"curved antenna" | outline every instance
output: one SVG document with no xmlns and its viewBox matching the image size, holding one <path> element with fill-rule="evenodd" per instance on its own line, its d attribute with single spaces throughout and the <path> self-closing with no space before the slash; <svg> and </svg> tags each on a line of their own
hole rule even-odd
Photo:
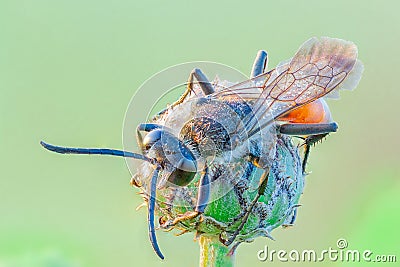
<svg viewBox="0 0 400 267">
<path fill-rule="evenodd" d="M 62 154 L 79 154 L 108 155 L 115 156 L 126 157 L 144 160 L 154 164 L 151 159 L 143 155 L 136 153 L 123 151 L 119 150 L 109 149 L 87 148 L 78 148 L 64 147 L 52 145 L 41 141 L 40 144 L 46 149 L 50 151 Z M 161 259 L 165 259 L 158 245 L 156 236 L 155 232 L 154 219 L 155 199 L 156 195 L 157 183 L 159 171 L 161 167 L 158 165 L 154 171 L 151 181 L 151 188 L 148 202 L 148 223 L 149 235 L 150 241 L 154 250 Z"/>
<path fill-rule="evenodd" d="M 136 153 L 123 151 L 119 150 L 109 149 L 87 148 L 77 148 L 65 147 L 57 146 L 46 143 L 43 140 L 39 143 L 46 149 L 50 151 L 62 154 L 84 154 L 103 155 L 107 155 L 125 157 L 133 158 L 147 161 L 151 163 L 153 162 L 147 157 L 143 155 Z"/>
<path fill-rule="evenodd" d="M 148 203 L 148 223 L 149 235 L 150 241 L 155 252 L 161 259 L 165 259 L 158 245 L 156 236 L 155 232 L 154 219 L 155 199 L 156 195 L 157 183 L 160 166 L 157 166 L 153 173 L 153 175 L 151 181 L 151 185 L 149 198 Z"/>
</svg>

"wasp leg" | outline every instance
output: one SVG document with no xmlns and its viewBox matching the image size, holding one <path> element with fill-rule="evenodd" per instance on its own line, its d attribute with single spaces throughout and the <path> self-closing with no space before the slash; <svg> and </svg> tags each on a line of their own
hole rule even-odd
<svg viewBox="0 0 400 267">
<path fill-rule="evenodd" d="M 282 134 L 291 135 L 304 135 L 302 136 L 312 135 L 325 134 L 338 131 L 337 130 L 338 126 L 335 122 L 330 122 L 332 123 L 318 124 L 313 124 L 289 123 L 278 126 L 278 132 Z"/>
<path fill-rule="evenodd" d="M 289 223 L 289 224 L 293 225 L 296 219 L 297 215 L 297 208 L 294 208 L 293 213 L 293 215 Z"/>
<path fill-rule="evenodd" d="M 241 212 L 227 224 L 230 227 L 235 224 L 241 219 L 242 219 L 246 212 L 248 205 L 248 204 L 245 197 L 244 198 L 244 193 L 249 189 L 249 185 L 248 184 L 251 176 L 255 167 L 259 166 L 258 161 L 259 157 L 253 156 L 255 155 L 250 154 L 247 159 L 249 162 L 247 165 L 242 177 L 241 177 L 240 181 L 235 183 L 234 187 L 234 191 L 236 195 L 238 201 L 241 208 Z"/>
<path fill-rule="evenodd" d="M 302 164 L 302 171 L 303 175 L 306 174 L 306 168 L 308 161 L 308 160 L 310 153 L 311 145 L 307 144 L 306 140 L 304 143 L 304 152 Z"/>
<path fill-rule="evenodd" d="M 305 146 L 303 159 L 302 166 L 302 171 L 304 175 L 306 172 L 306 165 L 309 157 L 311 146 L 319 142 L 329 134 L 330 133 L 326 133 L 324 134 L 312 135 L 305 138 L 304 145 Z"/>
<path fill-rule="evenodd" d="M 244 216 L 247 212 L 248 205 L 243 195 L 243 194 L 248 188 L 247 184 L 243 184 L 237 183 L 235 187 L 234 187 L 236 195 L 241 206 L 241 210 L 242 210 L 228 225 L 229 227 L 235 224 L 244 217 Z M 247 157 L 247 162 L 248 160 L 251 164 L 247 167 L 243 177 L 242 176 L 242 180 L 247 180 L 249 179 L 253 169 L 255 167 L 262 169 L 264 169 L 259 163 L 260 158 L 250 153 Z"/>
<path fill-rule="evenodd" d="M 204 171 L 203 169 L 202 175 L 200 179 L 198 194 L 197 202 L 196 206 L 195 211 L 200 213 L 204 213 L 204 211 L 207 206 L 210 194 L 210 179 L 208 173 L 208 167 L 205 167 Z"/>
<path fill-rule="evenodd" d="M 197 80 L 200 87 L 205 95 L 207 95 L 211 94 L 215 92 L 214 88 L 206 76 L 200 69 L 196 68 L 191 71 L 191 72 L 189 76 L 187 84 L 187 88 L 185 91 L 178 100 L 171 105 L 171 107 L 174 107 L 182 103 L 186 98 L 193 90 L 194 77 Z M 164 109 L 156 115 L 160 116 L 167 112 L 168 108 Z"/>
<path fill-rule="evenodd" d="M 195 77 L 198 82 L 200 87 L 205 95 L 208 95 L 214 93 L 214 88 L 206 76 L 200 69 L 197 68 L 193 70 L 192 71 L 189 76 L 188 83 L 188 90 L 190 90 L 190 92 L 193 88 L 193 81 Z"/>
<path fill-rule="evenodd" d="M 173 107 L 182 103 L 185 99 L 190 93 L 193 89 L 194 77 L 197 80 L 200 87 L 205 95 L 208 95 L 214 93 L 214 88 L 206 76 L 200 69 L 196 68 L 194 69 L 193 69 L 189 76 L 187 84 L 187 88 L 185 92 L 183 94 L 172 106 Z"/>
<path fill-rule="evenodd" d="M 236 242 L 232 247 L 227 254 L 227 256 L 233 256 L 235 254 L 236 250 L 241 243 L 243 243 L 243 241 L 239 241 L 241 242 Z"/>
<path fill-rule="evenodd" d="M 285 224 L 282 224 L 283 229 L 284 228 L 287 228 L 293 226 L 297 216 L 297 207 L 296 207 L 294 208 L 293 209 L 293 213 L 291 218 L 289 222 Z"/>
<path fill-rule="evenodd" d="M 155 232 L 154 219 L 155 200 L 156 194 L 156 189 L 159 171 L 160 167 L 158 166 L 154 171 L 151 181 L 151 183 L 148 207 L 148 218 L 149 238 L 154 250 L 158 256 L 162 259 L 164 259 L 164 257 L 160 250 L 159 246 L 158 245 Z"/>
<path fill-rule="evenodd" d="M 210 194 L 210 181 L 208 173 L 208 168 L 206 167 L 202 173 L 200 180 L 198 194 L 196 207 L 195 207 L 194 211 L 189 211 L 175 218 L 174 220 L 168 221 L 163 225 L 161 226 L 164 228 L 168 228 L 174 226 L 180 222 L 187 220 L 189 220 L 195 218 L 204 212 L 208 202 Z"/>
<path fill-rule="evenodd" d="M 267 187 L 269 174 L 269 169 L 265 169 L 260 179 L 260 183 L 258 189 L 257 195 L 251 203 L 242 219 L 241 223 L 232 235 L 227 240 L 223 238 L 222 237 L 220 233 L 220 240 L 224 245 L 228 246 L 232 244 L 237 236 L 243 228 L 245 224 L 255 205 L 258 201 L 261 196 L 264 195 L 266 187 Z"/>
<path fill-rule="evenodd" d="M 253 64 L 252 70 L 250 76 L 250 78 L 253 78 L 265 72 L 267 67 L 268 61 L 267 51 L 261 50 L 257 53 L 257 55 Z"/>
<path fill-rule="evenodd" d="M 305 146 L 302 166 L 302 171 L 304 175 L 306 172 L 306 165 L 309 157 L 310 151 L 310 147 L 316 143 L 320 141 L 330 133 L 332 132 L 336 132 L 338 127 L 336 123 L 332 122 L 333 123 L 321 124 L 303 124 L 291 123 L 280 125 L 278 128 L 278 132 L 282 134 L 291 135 L 299 135 L 308 136 L 305 138 L 304 145 Z"/>
</svg>

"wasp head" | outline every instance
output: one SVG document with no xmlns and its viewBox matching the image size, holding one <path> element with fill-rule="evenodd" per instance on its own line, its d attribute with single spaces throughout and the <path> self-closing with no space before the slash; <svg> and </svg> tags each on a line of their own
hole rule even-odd
<svg viewBox="0 0 400 267">
<path fill-rule="evenodd" d="M 146 135 L 141 145 L 144 153 L 147 157 L 152 158 L 164 169 L 165 173 L 168 174 L 164 181 L 160 181 L 160 184 L 167 184 L 167 182 L 171 183 L 172 185 L 185 186 L 189 184 L 194 178 L 198 168 L 198 164 L 196 158 L 190 149 L 180 140 L 165 129 L 159 128 L 151 131 Z"/>
</svg>

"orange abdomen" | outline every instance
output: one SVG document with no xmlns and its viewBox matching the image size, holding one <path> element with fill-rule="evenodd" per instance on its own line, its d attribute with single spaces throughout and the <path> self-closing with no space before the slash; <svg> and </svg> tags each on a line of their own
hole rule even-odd
<svg viewBox="0 0 400 267">
<path fill-rule="evenodd" d="M 284 121 L 292 123 L 301 123 L 305 124 L 310 123 L 327 123 L 332 122 L 331 114 L 328 106 L 324 99 L 320 98 L 310 103 L 300 107 L 278 118 L 279 121 Z"/>
</svg>

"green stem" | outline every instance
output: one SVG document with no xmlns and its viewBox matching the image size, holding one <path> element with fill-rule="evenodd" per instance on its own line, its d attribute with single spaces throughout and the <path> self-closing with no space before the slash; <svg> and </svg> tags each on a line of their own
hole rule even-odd
<svg viewBox="0 0 400 267">
<path fill-rule="evenodd" d="M 201 235 L 199 240 L 200 250 L 200 262 L 199 267 L 230 267 L 234 266 L 235 255 L 228 255 L 230 248 L 223 245 L 216 236 L 205 236 Z"/>
</svg>

